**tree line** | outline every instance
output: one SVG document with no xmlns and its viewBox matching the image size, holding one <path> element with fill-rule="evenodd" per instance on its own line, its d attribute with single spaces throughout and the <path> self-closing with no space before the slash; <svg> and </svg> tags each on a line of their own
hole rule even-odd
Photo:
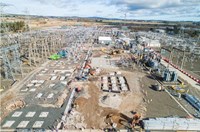
<svg viewBox="0 0 200 132">
<path fill-rule="evenodd" d="M 16 22 L 1 22 L 1 26 L 0 24 L 1 28 L 1 33 L 12 32 L 16 33 L 16 32 L 20 31 L 25 32 L 23 31 L 28 31 L 29 29 L 28 25 L 26 25 L 24 21 L 18 21 Z"/>
</svg>

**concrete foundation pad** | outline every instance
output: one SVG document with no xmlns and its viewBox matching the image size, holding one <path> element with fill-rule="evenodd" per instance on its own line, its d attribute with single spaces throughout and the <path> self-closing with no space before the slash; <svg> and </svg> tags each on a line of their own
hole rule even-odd
<svg viewBox="0 0 200 132">
<path fill-rule="evenodd" d="M 26 85 L 28 87 L 34 86 L 33 85 L 35 84 L 31 83 Z"/>
<path fill-rule="evenodd" d="M 32 92 L 36 91 L 36 88 L 33 88 L 28 91 Z"/>
<path fill-rule="evenodd" d="M 26 115 L 26 117 L 33 117 L 34 116 L 36 112 L 28 112 Z"/>
<path fill-rule="evenodd" d="M 11 116 L 14 117 L 18 117 L 24 112 L 18 111 L 17 111 Z"/>
<path fill-rule="evenodd" d="M 19 91 L 23 92 L 27 92 L 28 90 L 28 88 L 24 88 L 26 89 L 22 89 Z"/>
<path fill-rule="evenodd" d="M 55 95 L 52 93 L 51 93 L 47 96 L 47 98 L 51 98 Z"/>
<path fill-rule="evenodd" d="M 67 85 L 67 81 L 61 81 L 62 84 Z"/>
<path fill-rule="evenodd" d="M 53 88 L 51 87 L 55 86 L 55 84 L 51 84 L 50 83 L 49 88 Z"/>
<path fill-rule="evenodd" d="M 50 112 L 41 112 L 39 116 L 40 117 L 47 117 L 49 113 Z"/>
<path fill-rule="evenodd" d="M 16 121 L 6 121 L 6 122 L 2 127 L 6 128 L 7 127 L 11 127 L 14 123 Z"/>
<path fill-rule="evenodd" d="M 41 128 L 44 122 L 45 121 L 37 121 L 33 124 L 33 128 Z"/>
<path fill-rule="evenodd" d="M 31 83 L 33 84 L 39 82 L 36 80 L 32 80 Z"/>
<path fill-rule="evenodd" d="M 34 98 L 41 98 L 43 94 L 44 93 L 38 93 L 36 97 Z"/>
<path fill-rule="evenodd" d="M 18 128 L 24 128 L 28 125 L 29 121 L 21 121 L 17 127 Z"/>
</svg>

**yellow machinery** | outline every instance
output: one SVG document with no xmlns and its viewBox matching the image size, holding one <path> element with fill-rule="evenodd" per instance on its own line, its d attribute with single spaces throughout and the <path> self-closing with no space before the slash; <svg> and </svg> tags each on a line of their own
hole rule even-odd
<svg viewBox="0 0 200 132">
<path fill-rule="evenodd" d="M 114 55 L 123 53 L 123 50 L 119 49 L 113 49 L 112 51 L 111 49 L 110 55 Z"/>
<path fill-rule="evenodd" d="M 103 48 L 100 50 L 104 53 L 108 54 L 109 52 L 105 49 L 107 48 Z"/>
<path fill-rule="evenodd" d="M 123 53 L 123 50 L 119 49 L 112 49 L 109 51 L 105 49 L 107 48 L 102 48 L 101 50 L 102 52 L 110 55 L 114 55 Z"/>
<path fill-rule="evenodd" d="M 186 89 L 184 83 L 182 83 L 178 86 L 171 86 L 172 89 L 178 93 L 182 93 L 180 94 L 184 93 L 188 93 L 189 91 L 189 89 Z"/>
</svg>

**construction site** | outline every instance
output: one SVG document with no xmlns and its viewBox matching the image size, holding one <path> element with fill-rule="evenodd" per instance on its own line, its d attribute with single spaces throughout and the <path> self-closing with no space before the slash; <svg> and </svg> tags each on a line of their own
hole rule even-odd
<svg viewBox="0 0 200 132">
<path fill-rule="evenodd" d="M 13 34 L 5 34 L 1 36 L 1 46 L 0 50 L 1 56 L 1 105 L 0 112 L 1 132 L 14 131 L 83 131 L 170 131 L 200 131 L 200 97 L 199 56 L 199 47 L 196 45 L 190 45 L 186 43 L 192 40 L 185 40 L 159 33 L 143 32 L 134 32 L 127 30 L 123 30 L 117 27 L 93 24 L 88 26 L 74 25 L 68 25 L 67 28 L 59 27 L 48 28 Z M 195 49 L 196 53 L 183 50 L 183 56 L 180 54 L 177 58 L 174 48 L 184 44 L 185 47 L 189 46 L 191 50 Z M 197 72 L 191 72 L 188 62 L 192 63 L 192 69 Z M 175 46 L 170 48 L 172 39 Z M 188 59 L 192 56 L 192 60 Z"/>
</svg>

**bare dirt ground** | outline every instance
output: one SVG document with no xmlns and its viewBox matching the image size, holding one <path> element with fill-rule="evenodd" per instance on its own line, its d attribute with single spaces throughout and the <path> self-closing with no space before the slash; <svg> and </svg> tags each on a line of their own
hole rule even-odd
<svg viewBox="0 0 200 132">
<path fill-rule="evenodd" d="M 75 103 L 79 105 L 77 111 L 81 113 L 83 115 L 88 128 L 96 128 L 100 129 L 103 128 L 108 127 L 106 123 L 105 122 L 105 117 L 110 114 L 112 114 L 112 119 L 114 123 L 116 123 L 118 128 L 124 128 L 126 123 L 131 121 L 131 117 L 133 116 L 132 112 L 138 111 L 136 112 L 143 114 L 141 115 L 145 115 L 145 105 L 143 99 L 143 94 L 140 89 L 139 82 L 139 77 L 143 77 L 143 74 L 135 73 L 125 71 L 121 73 L 126 77 L 128 82 L 130 86 L 130 91 L 126 93 L 109 93 L 101 91 L 99 85 L 99 80 L 97 79 L 93 81 L 82 83 L 81 87 L 83 87 L 83 90 L 81 94 L 75 101 Z M 109 96 L 103 102 L 101 98 L 105 96 Z M 109 73 L 107 72 L 111 70 L 105 70 L 103 71 Z M 80 82 L 76 84 L 80 86 Z"/>
<path fill-rule="evenodd" d="M 67 20 L 56 18 L 31 18 L 30 16 L 29 21 L 29 28 L 30 26 L 31 30 L 40 29 L 50 28 L 62 26 L 68 26 L 79 25 L 90 26 L 95 24 L 96 25 L 100 25 L 100 23 L 94 22 L 78 22 L 75 20 Z M 20 21 L 24 21 L 27 22 L 28 17 L 6 17 L 8 18 L 4 18 L 1 20 L 8 22 Z"/>
<path fill-rule="evenodd" d="M 76 82 L 77 85 L 83 88 L 83 89 L 80 95 L 75 101 L 78 106 L 77 111 L 85 118 L 84 123 L 87 124 L 85 129 L 89 129 L 93 128 L 98 129 L 109 127 L 106 123 L 106 115 L 111 115 L 112 122 L 117 124 L 117 128 L 125 128 L 130 127 L 129 123 L 131 122 L 133 116 L 133 112 L 141 113 L 142 118 L 153 117 L 158 117 L 177 116 L 186 117 L 187 113 L 179 107 L 177 103 L 164 91 L 160 92 L 153 90 L 152 85 L 157 83 L 146 71 L 133 64 L 132 67 L 118 67 L 117 65 L 110 63 L 109 64 L 110 60 L 117 59 L 117 56 L 113 56 L 109 59 L 105 57 L 106 54 L 99 51 L 93 53 L 94 59 L 93 57 L 91 67 L 100 67 L 101 71 L 100 75 L 94 77 L 90 77 L 88 82 Z M 126 78 L 130 91 L 123 93 L 114 93 L 104 92 L 100 90 L 101 83 L 100 76 L 104 76 L 112 72 L 117 72 L 115 71 L 120 71 L 122 75 Z"/>
<path fill-rule="evenodd" d="M 111 108 L 104 108 L 98 105 L 99 98 L 98 97 L 100 93 L 100 90 L 92 83 L 91 82 L 88 86 L 88 92 L 90 96 L 91 97 L 87 99 L 83 97 L 80 97 L 74 102 L 77 103 L 79 107 L 78 106 L 78 111 L 82 113 L 84 116 L 85 120 L 87 124 L 87 128 L 102 128 L 106 125 L 103 123 L 103 119 L 102 117 L 106 116 L 108 114 L 113 113 L 117 113 L 118 111 Z"/>
<path fill-rule="evenodd" d="M 158 117 L 177 116 L 181 116 L 186 117 L 187 113 L 182 110 L 174 100 L 170 98 L 170 96 L 165 92 L 159 92 L 152 89 L 152 85 L 157 82 L 147 73 L 136 66 L 132 68 L 124 68 L 122 69 L 114 65 L 110 65 L 105 57 L 101 56 L 102 54 L 98 52 L 98 54 L 94 54 L 95 56 L 92 61 L 92 66 L 99 66 L 102 70 L 101 71 L 101 75 L 105 75 L 112 72 L 120 71 L 126 79 L 130 89 L 130 91 L 125 93 L 110 93 L 104 92 L 100 90 L 100 77 L 93 77 L 89 79 L 90 81 L 86 83 L 86 82 L 82 84 L 83 90 L 84 92 L 75 101 L 79 106 L 77 110 L 84 116 L 87 127 L 85 128 L 103 128 L 108 127 L 106 124 L 105 119 L 107 115 L 111 114 L 113 122 L 117 124 L 117 128 L 124 128 L 128 126 L 128 122 L 130 122 L 134 112 L 140 113 L 142 116 L 142 118 L 151 117 Z M 101 63 L 99 63 L 100 59 Z M 102 64 L 98 65 L 97 64 Z"/>
</svg>

